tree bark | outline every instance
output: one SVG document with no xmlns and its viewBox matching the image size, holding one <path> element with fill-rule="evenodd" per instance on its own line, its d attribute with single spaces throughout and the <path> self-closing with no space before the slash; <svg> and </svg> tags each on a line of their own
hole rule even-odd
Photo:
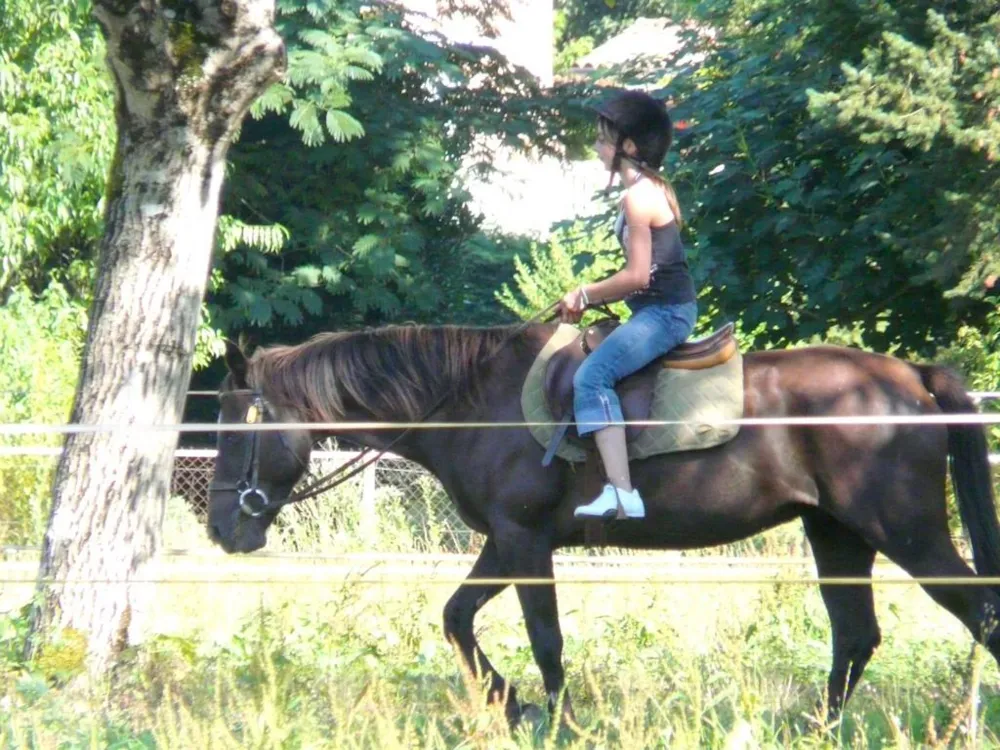
<svg viewBox="0 0 1000 750">
<path fill-rule="evenodd" d="M 157 551 L 178 433 L 135 430 L 134 425 L 180 423 L 190 375 L 200 311 L 208 276 L 227 150 L 252 101 L 284 71 L 285 45 L 273 27 L 275 0 L 97 0 L 93 11 L 107 39 L 109 67 L 117 88 L 117 149 L 107 188 L 105 225 L 81 373 L 71 420 L 82 425 L 112 425 L 112 430 L 69 434 L 55 477 L 51 513 L 44 542 L 28 654 L 34 655 L 54 638 L 70 633 L 86 638 L 90 670 L 104 670 L 124 644 L 129 620 L 130 585 L 141 566 Z"/>
</svg>

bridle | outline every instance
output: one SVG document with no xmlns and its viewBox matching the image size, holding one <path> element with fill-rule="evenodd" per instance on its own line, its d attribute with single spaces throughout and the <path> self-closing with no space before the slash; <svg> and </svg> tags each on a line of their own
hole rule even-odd
<svg viewBox="0 0 1000 750">
<path fill-rule="evenodd" d="M 373 449 L 364 446 L 355 457 L 328 474 L 313 480 L 278 503 L 272 503 L 265 492 L 259 486 L 260 453 L 260 431 L 252 431 L 249 450 L 245 454 L 239 479 L 234 482 L 210 482 L 209 492 L 234 491 L 238 493 L 240 512 L 252 518 L 257 518 L 268 512 L 276 512 L 286 505 L 317 496 L 334 488 L 354 477 L 379 460 L 413 430 L 411 426 L 404 429 L 383 448 L 372 455 Z M 263 423 L 270 413 L 262 392 L 256 389 L 243 388 L 219 392 L 219 397 L 250 394 L 251 401 L 243 420 L 248 424 Z M 532 325 L 541 322 L 546 322 L 554 317 L 560 302 L 555 302 L 528 320 L 518 325 L 503 343 L 509 341 Z M 450 398 L 458 386 L 456 385 L 444 394 L 417 420 L 418 424 L 425 421 Z M 304 470 L 308 476 L 312 476 L 307 463 L 303 461 L 288 443 L 283 433 L 278 430 L 278 436 L 282 445 Z"/>
<path fill-rule="evenodd" d="M 213 480 L 209 487 L 209 492 L 234 491 L 238 493 L 238 501 L 241 512 L 252 518 L 257 518 L 269 511 L 276 512 L 285 505 L 319 495 L 350 479 L 381 458 L 396 441 L 366 461 L 361 461 L 371 453 L 371 448 L 365 447 L 353 458 L 330 473 L 313 481 L 292 493 L 280 503 L 272 503 L 266 492 L 259 485 L 260 449 L 260 431 L 252 431 L 249 449 L 245 454 L 238 481 L 232 482 L 219 482 Z M 263 423 L 270 413 L 261 392 L 253 389 L 235 389 L 219 393 L 221 397 L 249 394 L 252 398 L 243 421 L 249 424 Z M 307 476 L 312 476 L 308 466 L 290 446 L 284 434 L 278 430 L 278 438 L 284 448 L 306 472 Z"/>
<path fill-rule="evenodd" d="M 251 432 L 249 449 L 244 456 L 243 465 L 239 474 L 239 479 L 234 482 L 221 482 L 213 479 L 209 486 L 209 492 L 234 491 L 238 493 L 240 510 L 248 516 L 256 518 L 266 512 L 270 504 L 268 496 L 259 486 L 260 446 L 260 431 Z M 263 422 L 265 414 L 265 406 L 262 394 L 248 389 L 239 389 L 220 393 L 220 399 L 228 395 L 241 395 L 249 392 L 253 398 L 244 418 L 245 423 L 252 424 Z"/>
</svg>

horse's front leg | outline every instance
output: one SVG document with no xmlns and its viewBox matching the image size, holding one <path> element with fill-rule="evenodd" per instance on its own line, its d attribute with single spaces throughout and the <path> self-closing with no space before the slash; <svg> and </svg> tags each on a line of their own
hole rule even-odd
<svg viewBox="0 0 1000 750">
<path fill-rule="evenodd" d="M 480 648 L 474 633 L 474 619 L 477 612 L 489 601 L 506 588 L 508 584 L 494 582 L 505 575 L 491 534 L 488 538 L 466 581 L 451 597 L 444 608 L 444 629 L 446 638 L 457 650 L 465 666 L 477 679 L 489 674 L 490 683 L 488 698 L 493 703 L 505 702 L 505 713 L 512 726 L 521 719 L 521 707 L 517 701 L 515 689 L 503 679 Z M 476 583 L 475 579 L 495 579 L 491 583 Z"/>
<path fill-rule="evenodd" d="M 551 715 L 561 703 L 563 720 L 574 719 L 569 694 L 564 692 L 565 680 L 562 658 L 563 642 L 559 620 L 555 587 L 554 583 L 534 583 L 526 580 L 515 585 L 523 613 L 534 658 L 541 672 Z M 538 579 L 552 581 L 554 576 L 551 535 L 537 529 L 528 529 L 510 521 L 494 528 L 495 539 L 502 563 L 512 579 Z"/>
</svg>

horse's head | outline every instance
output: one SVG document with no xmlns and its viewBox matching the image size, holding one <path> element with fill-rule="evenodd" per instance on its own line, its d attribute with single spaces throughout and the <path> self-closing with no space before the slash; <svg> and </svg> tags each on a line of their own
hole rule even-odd
<svg viewBox="0 0 1000 750">
<path fill-rule="evenodd" d="M 228 552 L 251 552 L 265 546 L 266 531 L 308 466 L 312 440 L 309 431 L 304 429 L 283 430 L 220 430 L 217 443 L 218 451 L 210 486 L 209 535 Z M 227 341 L 226 362 L 229 372 L 220 390 L 220 424 L 248 425 L 299 421 L 294 411 L 280 404 L 269 403 L 258 383 L 253 383 L 249 375 L 249 364 L 245 355 L 236 345 Z"/>
</svg>

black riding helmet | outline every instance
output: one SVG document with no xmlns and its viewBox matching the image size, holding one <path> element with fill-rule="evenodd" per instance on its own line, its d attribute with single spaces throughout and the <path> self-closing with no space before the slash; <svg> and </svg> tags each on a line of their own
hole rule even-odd
<svg viewBox="0 0 1000 750">
<path fill-rule="evenodd" d="M 631 139 L 636 146 L 637 154 L 631 158 L 644 168 L 655 170 L 660 168 L 672 142 L 672 123 L 664 103 L 641 91 L 627 90 L 615 94 L 593 105 L 592 109 L 611 126 L 617 134 L 612 172 L 617 172 L 622 157 L 628 157 L 622 149 L 625 139 Z"/>
</svg>

